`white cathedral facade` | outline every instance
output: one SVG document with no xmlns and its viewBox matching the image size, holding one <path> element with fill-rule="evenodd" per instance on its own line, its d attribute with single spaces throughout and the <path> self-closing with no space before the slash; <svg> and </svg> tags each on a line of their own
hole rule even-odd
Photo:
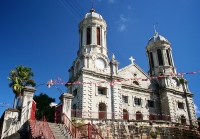
<svg viewBox="0 0 200 139">
<path fill-rule="evenodd" d="M 69 70 L 69 82 L 76 82 L 71 85 L 67 85 L 68 93 L 72 94 L 74 97 L 71 104 L 72 108 L 75 112 L 72 116 L 90 119 L 113 119 L 136 120 L 159 120 L 168 121 L 190 125 L 196 123 L 196 113 L 194 108 L 193 95 L 188 88 L 187 81 L 181 77 L 176 76 L 176 69 L 173 61 L 172 50 L 170 43 L 167 39 L 155 32 L 154 36 L 147 42 L 146 51 L 148 57 L 149 69 L 148 74 L 144 71 L 135 63 L 131 56 L 132 63 L 125 67 L 118 69 L 119 64 L 114 55 L 109 60 L 106 40 L 107 30 L 106 31 L 107 25 L 103 17 L 92 8 L 89 13 L 86 14 L 84 19 L 79 24 L 79 49 L 77 53 L 77 57 L 74 61 L 73 64 Z"/>
</svg>

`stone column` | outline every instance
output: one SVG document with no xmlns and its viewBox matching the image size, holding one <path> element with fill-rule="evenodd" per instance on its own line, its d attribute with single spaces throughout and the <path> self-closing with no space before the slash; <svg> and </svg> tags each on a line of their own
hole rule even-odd
<svg viewBox="0 0 200 139">
<path fill-rule="evenodd" d="M 93 45 L 97 45 L 97 40 L 96 29 L 96 25 L 92 25 L 91 28 L 91 44 Z"/>
<path fill-rule="evenodd" d="M 60 100 L 62 104 L 62 113 L 66 114 L 66 115 L 71 121 L 71 102 L 74 97 L 73 95 L 68 93 L 65 93 L 60 96 Z"/>
<path fill-rule="evenodd" d="M 22 91 L 22 104 L 21 111 L 21 115 L 20 122 L 21 120 L 21 125 L 25 123 L 28 119 L 30 119 L 32 104 L 34 92 L 36 91 L 34 87 L 26 86 Z"/>
<path fill-rule="evenodd" d="M 82 35 L 82 46 L 86 45 L 86 42 L 87 38 L 86 40 L 87 36 L 87 27 L 84 26 L 82 30 L 83 30 L 82 33 L 83 37 Z"/>
</svg>

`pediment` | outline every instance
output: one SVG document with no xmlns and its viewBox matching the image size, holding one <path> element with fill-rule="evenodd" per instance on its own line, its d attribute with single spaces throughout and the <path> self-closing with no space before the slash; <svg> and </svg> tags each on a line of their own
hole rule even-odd
<svg viewBox="0 0 200 139">
<path fill-rule="evenodd" d="M 118 70 L 118 76 L 122 77 L 124 79 L 129 79 L 126 81 L 122 82 L 122 84 L 133 85 L 144 88 L 150 88 L 151 83 L 149 79 L 150 79 L 150 78 L 147 73 L 144 72 L 139 66 L 134 63 L 132 64 L 131 64 L 123 68 Z"/>
</svg>

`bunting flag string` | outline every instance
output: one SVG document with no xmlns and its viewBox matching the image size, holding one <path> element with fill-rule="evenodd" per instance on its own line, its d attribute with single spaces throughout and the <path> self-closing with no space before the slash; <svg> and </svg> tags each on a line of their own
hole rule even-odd
<svg viewBox="0 0 200 139">
<path fill-rule="evenodd" d="M 57 84 L 67 85 L 80 84 L 92 84 L 99 85 L 103 83 L 107 83 L 112 86 L 114 86 L 116 82 L 131 81 L 131 80 L 138 81 L 136 80 L 146 81 L 157 78 L 165 78 L 171 76 L 179 76 L 183 77 L 183 75 L 188 74 L 194 74 L 200 72 L 200 70 L 196 70 L 198 71 L 190 72 L 185 72 L 187 73 L 181 72 L 176 74 L 172 73 L 171 73 L 168 75 L 163 75 L 155 76 L 147 78 L 126 78 L 119 80 L 117 80 L 117 79 L 111 82 L 101 81 L 103 82 L 81 82 L 77 81 L 73 82 L 63 82 L 61 78 L 59 76 L 57 79 L 51 80 L 47 82 L 47 86 L 50 88 L 52 85 Z"/>
<path fill-rule="evenodd" d="M 9 104 L 4 102 L 0 102 L 0 107 L 5 107 L 12 106 L 12 104 Z"/>
<path fill-rule="evenodd" d="M 182 76 L 186 74 L 194 74 L 200 72 L 200 70 L 195 70 L 197 71 L 189 72 L 182 72 L 175 74 L 172 73 L 172 75 Z"/>
<path fill-rule="evenodd" d="M 197 73 L 200 72 L 200 70 L 195 70 L 197 71 L 189 72 L 181 72 L 176 74 L 172 73 L 171 73 L 168 75 L 163 76 L 165 75 L 156 76 L 147 78 L 126 78 L 119 80 L 117 80 L 117 79 L 111 82 L 102 81 L 102 82 L 78 82 L 80 81 L 72 82 L 63 82 L 61 78 L 60 77 L 56 78 L 58 79 L 50 80 L 46 83 L 41 84 L 41 85 L 46 84 L 49 88 L 53 85 L 56 84 L 60 84 L 65 85 L 65 84 L 69 85 L 78 84 L 92 84 L 99 85 L 103 83 L 107 83 L 112 86 L 116 85 L 114 84 L 118 82 L 128 81 L 132 80 L 137 81 L 137 80 L 146 81 L 157 78 L 165 78 L 171 76 L 179 76 L 183 77 L 186 74 L 192 74 L 192 75 Z M 12 104 L 9 104 L 4 102 L 0 102 L 0 107 L 3 107 L 12 106 Z"/>
</svg>

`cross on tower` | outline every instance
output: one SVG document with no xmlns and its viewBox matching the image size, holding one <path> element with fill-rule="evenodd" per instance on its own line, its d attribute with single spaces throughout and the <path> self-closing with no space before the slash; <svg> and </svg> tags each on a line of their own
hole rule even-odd
<svg viewBox="0 0 200 139">
<path fill-rule="evenodd" d="M 94 12 L 95 12 L 94 7 L 94 2 L 90 2 L 92 5 L 92 7 L 90 11 L 91 13 Z"/>
<path fill-rule="evenodd" d="M 130 63 L 133 64 L 133 63 L 135 59 L 134 60 L 132 56 L 128 59 L 132 62 Z"/>
<path fill-rule="evenodd" d="M 94 8 L 94 2 L 89 2 L 92 4 L 92 8 Z"/>
<path fill-rule="evenodd" d="M 154 25 L 153 23 L 154 29 L 154 33 L 156 34 L 157 33 L 156 30 L 156 25 L 159 23 L 155 23 Z"/>
</svg>

